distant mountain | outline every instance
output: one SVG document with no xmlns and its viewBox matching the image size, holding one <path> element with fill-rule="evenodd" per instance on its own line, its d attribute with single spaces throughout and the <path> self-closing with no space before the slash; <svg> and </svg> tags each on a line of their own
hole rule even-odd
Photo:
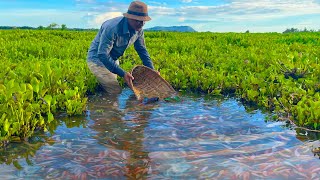
<svg viewBox="0 0 320 180">
<path fill-rule="evenodd" d="M 196 32 L 192 27 L 188 26 L 171 26 L 167 27 L 159 26 L 155 26 L 155 27 L 143 29 L 146 31 L 168 31 L 183 32 Z"/>
</svg>

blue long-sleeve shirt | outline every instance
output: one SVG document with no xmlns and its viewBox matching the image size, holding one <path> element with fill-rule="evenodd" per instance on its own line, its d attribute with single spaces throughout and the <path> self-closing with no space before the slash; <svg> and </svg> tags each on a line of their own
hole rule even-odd
<svg viewBox="0 0 320 180">
<path fill-rule="evenodd" d="M 104 65 L 107 69 L 113 73 L 117 74 L 122 77 L 124 77 L 125 71 L 119 66 L 115 62 L 124 52 L 130 45 L 134 44 L 135 50 L 136 50 L 144 65 L 153 69 L 154 69 L 152 61 L 149 54 L 146 49 L 144 38 L 144 34 L 143 30 L 137 31 L 130 31 L 128 25 L 128 19 L 124 17 L 117 17 L 112 19 L 105 21 L 102 25 L 98 33 L 92 42 L 88 51 L 87 61 L 92 61 L 100 65 Z"/>
</svg>

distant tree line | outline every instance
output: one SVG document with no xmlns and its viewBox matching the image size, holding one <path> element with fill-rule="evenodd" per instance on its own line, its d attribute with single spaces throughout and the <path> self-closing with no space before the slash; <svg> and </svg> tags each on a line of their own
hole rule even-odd
<svg viewBox="0 0 320 180">
<path fill-rule="evenodd" d="M 52 23 L 47 26 L 43 26 L 41 25 L 37 27 L 23 26 L 15 27 L 17 26 L 0 26 L 0 29 L 33 29 L 46 30 L 50 30 L 54 29 L 59 30 L 75 30 L 79 31 L 92 30 L 96 30 L 98 29 L 91 28 L 91 29 L 75 28 L 67 28 L 67 25 L 65 24 L 60 25 L 56 23 Z"/>
<path fill-rule="evenodd" d="M 311 30 L 313 29 L 307 30 L 309 29 L 305 28 L 302 30 L 300 30 L 296 28 L 289 28 L 282 32 L 283 33 L 291 33 L 306 32 L 320 32 L 320 29 L 316 31 L 317 30 Z M 250 33 L 250 31 L 248 30 L 246 31 L 244 32 L 246 33 Z"/>
<path fill-rule="evenodd" d="M 320 28 L 318 31 L 314 30 L 310 30 L 312 29 L 308 30 L 309 29 L 305 28 L 302 30 L 300 30 L 296 28 L 290 28 L 286 29 L 283 33 L 290 33 L 305 32 L 320 32 Z"/>
<path fill-rule="evenodd" d="M 46 27 L 42 26 L 42 25 L 35 29 L 42 29 L 40 30 L 47 29 L 59 29 L 64 30 L 68 29 L 66 25 L 64 24 L 63 23 L 60 27 L 57 23 L 52 23 L 50 24 Z"/>
<path fill-rule="evenodd" d="M 54 29 L 61 30 L 78 30 L 76 31 L 99 30 L 94 28 L 89 29 L 79 28 L 67 28 L 67 25 L 65 24 L 61 24 L 61 27 L 59 24 L 55 23 L 52 23 L 47 26 L 43 26 L 41 25 L 37 27 L 23 26 L 15 27 L 17 26 L 0 26 L 0 29 L 33 29 L 46 30 L 46 29 L 50 30 Z M 302 30 L 300 30 L 296 28 L 287 28 L 286 30 L 281 33 L 289 33 L 306 32 L 320 32 L 320 28 L 319 30 L 311 30 L 313 29 L 307 30 L 309 29 L 305 28 Z M 250 31 L 248 30 L 244 32 L 246 33 L 250 33 Z M 144 29 L 147 30 L 149 29 Z"/>
</svg>

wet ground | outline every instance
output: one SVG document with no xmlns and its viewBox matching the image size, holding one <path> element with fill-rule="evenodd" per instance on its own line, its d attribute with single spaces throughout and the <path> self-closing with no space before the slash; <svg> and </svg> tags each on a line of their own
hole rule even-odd
<svg viewBox="0 0 320 180">
<path fill-rule="evenodd" d="M 101 94 L 89 98 L 87 115 L 72 117 L 67 117 L 63 114 L 58 117 L 58 122 L 53 130 L 44 134 L 39 134 L 31 139 L 28 143 L 11 143 L 7 148 L 0 151 L 0 179 L 161 179 L 316 179 L 320 177 L 320 160 L 311 150 L 320 144 L 316 135 L 311 135 L 305 132 L 292 129 L 282 122 L 266 121 L 270 114 L 265 114 L 258 110 L 250 110 L 242 105 L 235 99 L 218 99 L 192 95 L 181 95 L 181 102 L 157 102 L 149 104 L 141 104 L 136 101 L 131 91 L 126 88 L 119 97 L 111 97 Z"/>
</svg>

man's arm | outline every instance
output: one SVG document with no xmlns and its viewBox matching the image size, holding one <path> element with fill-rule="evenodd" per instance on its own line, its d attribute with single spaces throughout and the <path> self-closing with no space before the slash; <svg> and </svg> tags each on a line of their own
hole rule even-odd
<svg viewBox="0 0 320 180">
<path fill-rule="evenodd" d="M 112 50 L 115 37 L 113 32 L 107 29 L 104 29 L 100 37 L 100 41 L 98 49 L 98 57 L 99 59 L 105 66 L 110 72 L 117 74 L 121 77 L 124 77 L 125 73 L 125 71 L 118 66 L 115 62 L 110 55 L 110 51 Z"/>
<path fill-rule="evenodd" d="M 144 65 L 150 68 L 154 69 L 154 67 L 152 61 L 148 52 L 145 45 L 144 34 L 142 31 L 141 36 L 140 34 L 137 40 L 136 40 L 134 44 L 135 50 L 136 50 Z"/>
</svg>

